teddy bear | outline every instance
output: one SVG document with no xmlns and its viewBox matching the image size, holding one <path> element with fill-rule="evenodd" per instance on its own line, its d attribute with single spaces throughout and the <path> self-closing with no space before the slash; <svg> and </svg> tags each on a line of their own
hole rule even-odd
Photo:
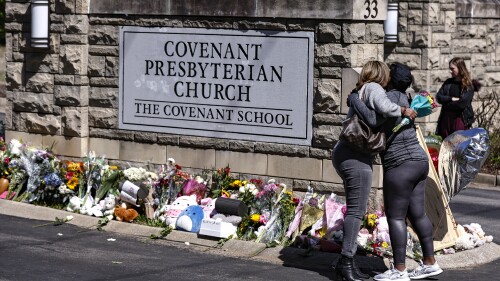
<svg viewBox="0 0 500 281">
<path fill-rule="evenodd" d="M 133 208 L 127 209 L 127 205 L 124 203 L 122 203 L 121 206 L 116 206 L 114 209 L 114 214 L 115 218 L 119 221 L 127 222 L 131 222 L 139 216 L 138 212 L 134 209 Z"/>
<path fill-rule="evenodd" d="M 72 196 L 74 197 L 71 197 L 68 204 L 66 208 L 67 211 L 71 212 L 75 212 L 79 211 L 83 202 L 84 201 L 80 198 L 76 196 Z"/>
<path fill-rule="evenodd" d="M 114 215 L 114 212 L 116 204 L 116 198 L 113 194 L 109 194 L 103 201 L 102 199 L 100 203 L 101 205 L 101 209 L 103 216 L 107 217 L 109 219 L 107 220 L 112 220 Z"/>
</svg>

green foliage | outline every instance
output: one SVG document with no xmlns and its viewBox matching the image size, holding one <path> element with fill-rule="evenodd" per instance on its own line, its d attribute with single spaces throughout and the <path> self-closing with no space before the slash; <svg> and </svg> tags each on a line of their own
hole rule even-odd
<svg viewBox="0 0 500 281">
<path fill-rule="evenodd" d="M 485 168 L 488 172 L 492 173 L 496 173 L 497 170 L 500 170 L 500 130 L 495 130 L 494 132 L 490 134 L 490 153 L 485 163 Z"/>
</svg>

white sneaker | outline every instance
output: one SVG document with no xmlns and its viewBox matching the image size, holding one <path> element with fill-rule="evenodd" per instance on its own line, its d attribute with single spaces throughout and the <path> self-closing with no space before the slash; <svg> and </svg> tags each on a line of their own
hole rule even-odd
<svg viewBox="0 0 500 281">
<path fill-rule="evenodd" d="M 388 270 L 381 274 L 376 275 L 373 280 L 382 281 L 410 281 L 407 270 L 401 271 L 400 271 L 395 268 L 393 268 Z"/>
<path fill-rule="evenodd" d="M 443 272 L 443 271 L 440 267 L 436 262 L 432 265 L 425 265 L 421 262 L 419 262 L 420 264 L 417 268 L 410 273 L 409 276 L 412 279 L 421 279 L 437 275 Z"/>
</svg>

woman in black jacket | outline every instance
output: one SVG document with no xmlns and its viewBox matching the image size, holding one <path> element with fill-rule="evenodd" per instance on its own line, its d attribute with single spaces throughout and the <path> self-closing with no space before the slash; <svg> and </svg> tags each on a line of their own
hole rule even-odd
<svg viewBox="0 0 500 281">
<path fill-rule="evenodd" d="M 466 130 L 470 128 L 474 120 L 474 116 L 471 103 L 473 98 L 474 90 L 471 77 L 463 59 L 455 56 L 449 63 L 450 72 L 452 77 L 446 80 L 436 95 L 437 100 L 442 106 L 436 131 L 437 134 L 444 138 L 456 131 L 461 130 Z"/>
</svg>

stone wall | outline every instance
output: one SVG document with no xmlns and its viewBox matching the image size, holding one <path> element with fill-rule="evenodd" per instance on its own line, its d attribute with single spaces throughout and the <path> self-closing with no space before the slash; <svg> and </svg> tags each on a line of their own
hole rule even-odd
<svg viewBox="0 0 500 281">
<path fill-rule="evenodd" d="M 441 84 L 448 76 L 448 60 L 455 56 L 464 56 L 474 76 L 485 84 L 483 91 L 497 90 L 500 78 L 499 18 L 473 18 L 457 16 L 457 6 L 453 0 L 399 1 L 399 43 L 392 45 L 384 44 L 383 18 L 370 21 L 356 19 L 363 10 L 353 5 L 365 1 L 319 0 L 315 2 L 345 9 L 334 18 L 327 19 L 320 15 L 300 16 L 300 10 L 294 9 L 294 18 L 268 17 L 269 10 L 254 11 L 246 17 L 230 14 L 219 16 L 166 15 L 161 13 L 146 15 L 135 12 L 142 7 L 136 5 L 113 9 L 106 5 L 106 11 L 98 12 L 89 0 L 50 0 L 50 48 L 44 51 L 29 46 L 31 17 L 29 0 L 8 0 L 6 4 L 7 72 L 7 139 L 20 138 L 35 145 L 52 146 L 56 153 L 69 157 L 80 157 L 93 150 L 114 162 L 162 164 L 171 156 L 187 169 L 219 168 L 229 165 L 234 172 L 250 176 L 275 177 L 292 185 L 298 190 L 304 190 L 309 185 L 322 192 L 343 192 L 340 179 L 333 169 L 330 158 L 331 149 L 338 139 L 342 120 L 346 112 L 345 99 L 356 80 L 356 71 L 368 60 L 398 61 L 411 66 L 416 79 L 415 90 L 425 89 L 435 94 Z M 226 29 L 256 29 L 302 31 L 313 31 L 315 35 L 313 140 L 310 146 L 292 145 L 123 130 L 118 129 L 118 88 L 119 26 L 126 26 Z M 379 200 L 382 174 L 380 165 L 374 165 L 373 200 Z M 438 112 L 419 121 L 425 133 L 433 132 Z M 148 0 L 143 3 L 159 5 L 165 1 Z M 119 5 L 123 1 L 107 1 Z M 165 7 L 158 6 L 157 12 Z"/>
<path fill-rule="evenodd" d="M 399 24 L 398 31 L 399 43 L 394 46 L 385 46 L 385 58 L 387 62 L 399 61 L 406 64 L 412 68 L 415 79 L 414 90 L 426 90 L 435 95 L 443 83 L 449 76 L 448 63 L 454 57 L 458 56 L 463 57 L 474 79 L 478 79 L 484 86 L 474 99 L 474 105 L 478 109 L 482 97 L 489 92 L 498 90 L 500 83 L 500 27 L 500 5 L 492 1 L 442 0 L 430 0 L 426 1 L 392 1 L 399 3 Z M 425 134 L 434 132 L 439 114 L 439 110 L 428 117 L 418 120 Z M 471 3 L 475 3 L 473 8 Z"/>
<path fill-rule="evenodd" d="M 229 165 L 234 172 L 248 176 L 273 177 L 292 185 L 297 190 L 304 190 L 310 185 L 318 191 L 343 193 L 341 180 L 335 172 L 330 161 L 331 149 L 338 139 L 343 117 L 341 110 L 342 92 L 349 92 L 353 85 L 342 88 L 342 80 L 355 81 L 356 71 L 346 75 L 345 69 L 360 68 L 367 60 L 384 60 L 383 20 L 366 21 L 339 19 L 335 20 L 316 18 L 303 19 L 297 18 L 213 17 L 89 13 L 89 0 L 51 1 L 50 30 L 50 47 L 47 51 L 30 48 L 30 1 L 16 1 L 7 1 L 7 77 L 8 99 L 7 138 L 19 138 L 36 145 L 53 146 L 56 153 L 71 157 L 84 156 L 90 149 L 116 162 L 150 163 L 155 164 L 165 163 L 168 157 L 173 157 L 186 169 L 220 168 Z M 315 36 L 313 140 L 310 146 L 291 145 L 122 130 L 118 129 L 118 86 L 119 26 L 124 26 L 235 29 L 256 29 L 302 31 L 313 31 Z M 381 187 L 381 167 L 376 165 L 374 175 L 374 187 Z"/>
</svg>

